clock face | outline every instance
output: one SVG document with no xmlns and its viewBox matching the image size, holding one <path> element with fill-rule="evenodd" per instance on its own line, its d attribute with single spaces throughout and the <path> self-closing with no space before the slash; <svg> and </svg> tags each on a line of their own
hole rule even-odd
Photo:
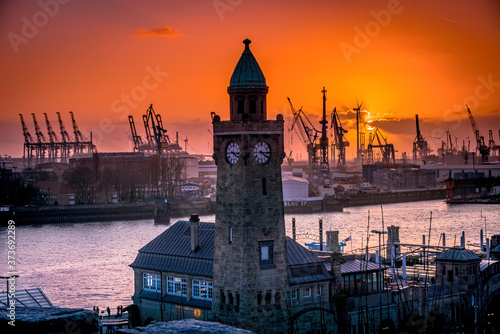
<svg viewBox="0 0 500 334">
<path fill-rule="evenodd" d="M 257 162 L 263 164 L 267 162 L 270 158 L 271 154 L 269 145 L 265 142 L 258 142 L 255 147 L 254 150 L 254 155 Z"/>
<path fill-rule="evenodd" d="M 237 143 L 233 142 L 230 142 L 227 147 L 226 152 L 226 156 L 227 160 L 230 164 L 234 164 L 238 161 L 240 153 L 240 149 Z"/>
</svg>

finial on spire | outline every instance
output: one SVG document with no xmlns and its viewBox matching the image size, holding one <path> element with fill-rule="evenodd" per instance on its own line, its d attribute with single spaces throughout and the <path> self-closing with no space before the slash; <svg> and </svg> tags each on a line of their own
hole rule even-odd
<svg viewBox="0 0 500 334">
<path fill-rule="evenodd" d="M 245 49 L 249 49 L 249 45 L 251 42 L 251 40 L 247 39 L 246 38 L 243 42 L 245 45 Z"/>
</svg>

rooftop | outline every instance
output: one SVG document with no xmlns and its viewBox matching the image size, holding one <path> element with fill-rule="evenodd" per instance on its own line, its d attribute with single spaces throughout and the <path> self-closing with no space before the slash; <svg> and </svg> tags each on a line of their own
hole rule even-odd
<svg viewBox="0 0 500 334">
<path fill-rule="evenodd" d="M 446 250 L 441 253 L 436 257 L 436 261 L 440 261 L 461 262 L 478 262 L 482 259 L 472 251 L 459 247 L 453 247 L 455 248 L 450 248 Z"/>
<path fill-rule="evenodd" d="M 173 225 L 139 250 L 138 255 L 130 267 L 160 271 L 167 271 L 190 275 L 197 275 L 213 277 L 213 268 L 215 223 L 199 222 L 199 247 L 196 252 L 191 251 L 190 221 L 178 221 Z M 290 284 L 328 279 L 330 277 L 321 259 L 287 236 L 287 263 L 291 272 Z"/>
</svg>

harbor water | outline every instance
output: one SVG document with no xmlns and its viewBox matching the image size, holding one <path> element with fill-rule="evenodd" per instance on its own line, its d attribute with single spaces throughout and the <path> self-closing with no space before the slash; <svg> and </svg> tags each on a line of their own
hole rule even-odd
<svg viewBox="0 0 500 334">
<path fill-rule="evenodd" d="M 19 278 L 16 279 L 16 289 L 41 288 L 55 306 L 92 309 L 95 305 L 102 309 L 108 306 L 112 309 L 119 305 L 126 306 L 130 304 L 133 293 L 133 271 L 129 266 L 133 261 L 139 249 L 169 227 L 168 225 L 155 225 L 152 220 L 54 224 L 17 226 L 15 230 L 16 240 L 16 259 Z M 429 236 L 429 227 L 431 222 L 430 243 L 435 245 L 439 243 L 441 233 L 446 233 L 446 246 L 460 245 L 461 232 L 465 232 L 466 243 L 480 243 L 480 230 L 486 228 L 487 237 L 500 233 L 500 207 L 496 205 L 467 204 L 459 205 L 449 205 L 440 200 L 434 201 L 417 202 L 346 208 L 343 212 L 285 215 L 287 236 L 292 236 L 292 217 L 296 220 L 297 241 L 302 244 L 317 240 L 319 219 L 323 219 L 323 230 L 338 230 L 340 241 L 351 236 L 352 242 L 347 242 L 346 251 L 355 250 L 367 243 L 367 231 L 382 229 L 382 209 L 385 228 L 391 225 L 400 226 L 400 243 L 422 244 L 422 235 Z M 0 248 L 3 259 L 0 263 L 0 270 L 3 276 L 7 271 L 7 227 L 0 227 Z M 369 246 L 378 246 L 378 235 L 369 234 Z M 200 221 L 215 222 L 215 216 L 200 216 Z M 188 220 L 187 216 L 178 220 Z"/>
</svg>

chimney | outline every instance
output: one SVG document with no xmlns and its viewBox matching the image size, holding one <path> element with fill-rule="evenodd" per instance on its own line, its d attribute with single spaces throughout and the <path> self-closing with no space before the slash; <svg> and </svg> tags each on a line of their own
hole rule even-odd
<svg viewBox="0 0 500 334">
<path fill-rule="evenodd" d="M 339 231 L 327 231 L 326 233 L 327 239 L 326 251 L 333 252 L 338 253 L 340 252 L 339 247 Z"/>
<path fill-rule="evenodd" d="M 194 253 L 199 247 L 199 219 L 198 214 L 192 214 L 190 218 L 190 222 L 191 240 L 191 249 Z"/>
</svg>

